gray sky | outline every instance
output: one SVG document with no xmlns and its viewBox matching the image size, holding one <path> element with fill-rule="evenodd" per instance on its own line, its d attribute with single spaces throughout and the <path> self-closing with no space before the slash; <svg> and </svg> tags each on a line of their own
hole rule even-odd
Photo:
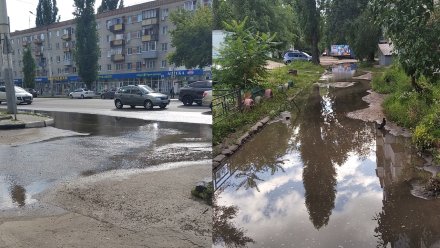
<svg viewBox="0 0 440 248">
<path fill-rule="evenodd" d="M 36 9 L 38 4 L 38 0 L 6 0 L 8 16 L 10 17 L 11 28 L 11 32 L 18 30 L 22 30 L 30 28 L 35 27 L 35 16 L 29 13 L 30 11 L 36 14 Z M 72 12 L 74 12 L 74 0 L 57 0 L 58 13 L 61 17 L 60 21 L 68 20 L 73 18 Z M 145 2 L 152 1 L 150 0 L 124 0 L 124 5 L 129 6 Z M 101 0 L 95 0 L 95 8 L 99 7 Z"/>
</svg>

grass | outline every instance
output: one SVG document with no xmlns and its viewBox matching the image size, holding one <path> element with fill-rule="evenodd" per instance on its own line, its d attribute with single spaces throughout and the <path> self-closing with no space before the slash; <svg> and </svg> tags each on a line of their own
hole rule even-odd
<svg viewBox="0 0 440 248">
<path fill-rule="evenodd" d="M 274 98 L 265 100 L 249 111 L 238 112 L 230 116 L 226 120 L 219 122 L 214 121 L 213 128 L 213 144 L 216 145 L 227 142 L 227 140 L 235 140 L 235 138 L 240 136 L 251 126 L 266 116 L 275 117 L 281 112 L 291 107 L 286 102 L 287 98 L 295 95 L 300 91 L 308 89 L 313 83 L 318 81 L 319 78 L 324 71 L 323 67 L 315 65 L 309 62 L 303 62 L 299 61 L 289 64 L 289 65 L 271 70 L 267 78 L 258 83 L 264 88 L 271 88 L 274 93 Z M 278 86 L 288 82 L 293 81 L 294 85 L 285 92 L 279 92 L 277 89 Z M 296 69 L 299 75 L 295 76 L 288 73 L 292 69 Z"/>
<path fill-rule="evenodd" d="M 373 77 L 372 86 L 373 90 L 380 93 L 388 94 L 383 103 L 384 110 L 386 117 L 401 126 L 408 128 L 412 131 L 412 135 L 413 142 L 419 150 L 429 151 L 437 156 L 440 145 L 440 85 L 423 77 L 418 80 L 418 84 L 423 87 L 423 92 L 417 92 L 413 89 L 410 79 L 399 65 L 395 64 L 385 70 L 384 72 Z"/>
</svg>

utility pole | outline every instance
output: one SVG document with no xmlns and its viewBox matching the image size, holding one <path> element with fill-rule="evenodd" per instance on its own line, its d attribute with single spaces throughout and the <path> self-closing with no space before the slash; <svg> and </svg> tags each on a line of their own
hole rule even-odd
<svg viewBox="0 0 440 248">
<path fill-rule="evenodd" d="M 10 114 L 14 114 L 16 119 L 17 110 L 15 93 L 15 89 L 14 87 L 11 63 L 11 59 L 10 55 L 11 51 L 9 37 L 10 30 L 9 29 L 9 19 L 7 13 L 6 0 L 0 0 L 0 41 L 1 65 L 5 81 L 7 101 L 7 112 Z"/>
</svg>

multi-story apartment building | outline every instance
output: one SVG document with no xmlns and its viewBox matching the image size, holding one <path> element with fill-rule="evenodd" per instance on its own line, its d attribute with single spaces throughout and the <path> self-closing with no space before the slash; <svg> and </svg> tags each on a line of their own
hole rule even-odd
<svg viewBox="0 0 440 248">
<path fill-rule="evenodd" d="M 159 91 L 167 93 L 173 86 L 176 93 L 182 83 L 210 77 L 210 71 L 201 69 L 190 69 L 182 67 L 177 68 L 168 62 L 167 55 L 173 49 L 169 32 L 174 27 L 169 18 L 170 13 L 180 8 L 192 11 L 201 5 L 211 5 L 211 0 L 157 0 L 102 13 L 96 16 L 101 54 L 99 60 L 99 77 L 92 89 L 98 91 L 130 84 L 146 84 Z M 23 50 L 30 46 L 37 65 L 36 78 L 36 88 L 45 92 L 49 92 L 50 80 L 52 80 L 55 94 L 65 94 L 74 89 L 85 86 L 78 76 L 76 65 L 73 59 L 73 50 L 76 41 L 75 34 L 75 20 L 68 20 L 45 27 L 39 27 L 11 33 L 13 75 L 15 84 L 21 85 L 23 77 L 22 68 Z M 0 75 L 0 82 L 3 81 Z"/>
</svg>

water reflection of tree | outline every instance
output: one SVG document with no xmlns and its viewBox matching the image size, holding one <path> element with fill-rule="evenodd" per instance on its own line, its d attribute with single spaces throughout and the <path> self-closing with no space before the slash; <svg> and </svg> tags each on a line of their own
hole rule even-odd
<svg viewBox="0 0 440 248">
<path fill-rule="evenodd" d="M 374 219 L 378 224 L 375 230 L 376 236 L 379 240 L 377 247 L 388 247 L 388 243 L 393 247 L 437 247 L 440 239 L 440 217 L 437 212 L 440 206 L 440 201 L 429 201 L 415 197 L 410 194 L 410 186 L 403 182 L 387 186 L 384 190 L 385 195 L 384 197 L 382 211 L 376 215 Z"/>
<path fill-rule="evenodd" d="M 215 196 L 213 203 L 213 237 L 212 235 L 213 243 L 217 245 L 223 244 L 227 247 L 246 247 L 248 243 L 253 243 L 255 242 L 252 238 L 245 236 L 245 231 L 241 228 L 236 228 L 231 221 L 235 218 L 238 212 L 238 207 L 234 206 L 230 206 L 228 207 L 224 206 L 220 206 L 216 203 Z"/>
<path fill-rule="evenodd" d="M 319 88 L 315 88 L 313 93 L 310 96 L 305 106 L 304 113 L 300 126 L 297 138 L 297 142 L 301 144 L 299 150 L 304 164 L 303 177 L 303 181 L 305 189 L 305 201 L 312 222 L 317 229 L 328 224 L 329 218 L 335 203 L 336 189 L 336 174 L 335 165 L 341 165 L 345 163 L 351 151 L 364 158 L 370 151 L 370 147 L 374 137 L 369 127 L 362 122 L 349 119 L 345 116 L 347 112 L 355 109 L 347 107 L 353 104 L 354 101 L 358 101 L 365 89 L 358 87 L 353 88 L 343 89 L 344 93 L 341 95 L 341 89 L 334 90 L 330 90 L 322 98 L 319 92 Z"/>
<path fill-rule="evenodd" d="M 11 197 L 13 202 L 15 202 L 21 207 L 25 206 L 26 195 L 25 197 L 26 190 L 22 186 L 14 184 L 10 188 Z"/>
<path fill-rule="evenodd" d="M 270 173 L 272 175 L 279 171 L 284 172 L 281 159 L 287 152 L 292 131 L 288 126 L 282 123 L 274 123 L 266 128 L 256 136 L 239 151 L 245 156 L 234 156 L 231 158 L 229 167 L 233 171 L 237 170 L 238 172 L 234 175 L 240 181 L 237 188 L 241 187 L 258 189 L 257 181 L 263 181 L 261 175 Z"/>
</svg>

